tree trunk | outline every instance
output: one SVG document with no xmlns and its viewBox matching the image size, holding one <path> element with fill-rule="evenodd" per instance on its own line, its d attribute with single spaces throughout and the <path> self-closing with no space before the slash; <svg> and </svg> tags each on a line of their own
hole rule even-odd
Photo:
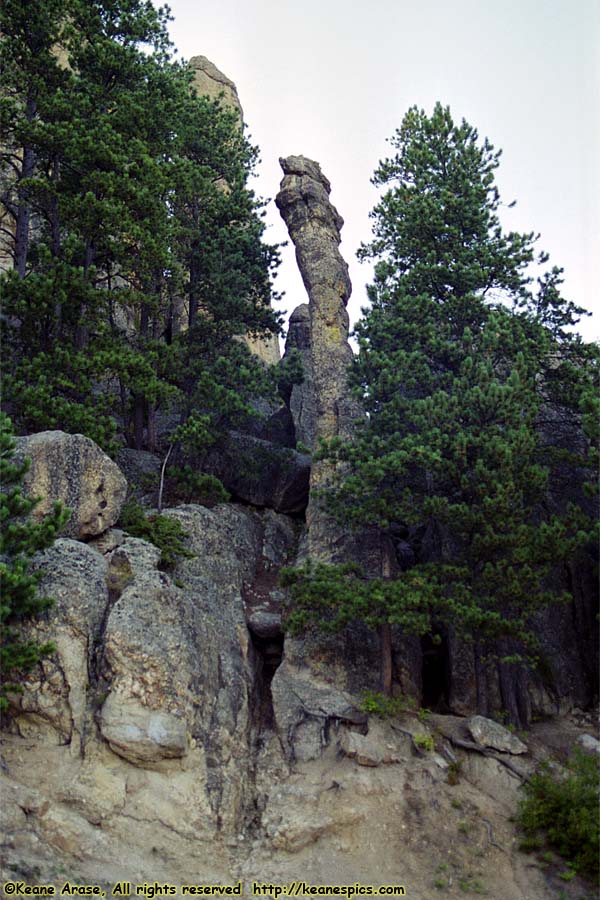
<svg viewBox="0 0 600 900">
<path fill-rule="evenodd" d="M 134 428 L 134 446 L 136 450 L 142 450 L 144 447 L 144 432 L 145 410 L 145 401 L 143 396 L 139 395 L 134 395 L 133 400 L 134 408 L 133 412 Z"/>
<path fill-rule="evenodd" d="M 477 640 L 474 645 L 474 661 L 476 685 L 476 699 L 477 713 L 484 716 L 488 716 L 489 712 L 489 690 L 487 680 L 487 673 L 481 657 L 481 645 Z"/>
<path fill-rule="evenodd" d="M 18 207 L 15 226 L 15 240 L 14 267 L 19 277 L 23 279 L 26 273 L 29 244 L 29 233 L 31 210 L 29 202 L 30 191 L 26 186 L 19 194 Z M 33 176 L 35 167 L 35 152 L 33 147 L 23 147 L 23 160 L 19 182 Z M 25 111 L 25 118 L 29 123 L 34 119 L 36 112 L 36 104 L 34 99 L 30 97 L 26 100 Z"/>
<path fill-rule="evenodd" d="M 389 623 L 384 623 L 379 628 L 380 656 L 380 680 L 381 692 L 388 697 L 392 697 L 393 668 L 392 661 L 392 646 L 391 627 Z"/>
<path fill-rule="evenodd" d="M 190 258 L 189 273 L 189 301 L 188 326 L 191 328 L 195 321 L 198 313 L 199 305 L 198 288 L 200 273 L 197 255 L 200 250 L 196 247 L 192 247 Z"/>
<path fill-rule="evenodd" d="M 51 248 L 52 254 L 55 259 L 59 258 L 61 250 L 61 244 L 60 223 L 57 190 L 60 172 L 60 162 L 58 156 L 55 156 L 53 160 L 51 179 L 55 193 L 51 196 L 49 208 L 49 216 L 51 235 Z M 54 311 L 54 320 L 52 332 L 54 341 L 60 341 L 62 330 L 62 319 L 63 311 L 61 301 L 56 301 Z"/>
<path fill-rule="evenodd" d="M 157 445 L 156 418 L 156 408 L 153 404 L 149 403 L 147 405 L 147 450 L 153 453 L 156 451 Z"/>
<path fill-rule="evenodd" d="M 529 726 L 531 718 L 531 707 L 528 692 L 528 677 L 526 667 L 520 662 L 508 662 L 498 661 L 498 670 L 500 690 L 503 707 L 507 713 L 509 722 L 517 728 L 523 729 Z M 514 643 L 506 641 L 501 643 L 499 649 L 503 656 L 513 655 L 515 651 Z"/>
</svg>

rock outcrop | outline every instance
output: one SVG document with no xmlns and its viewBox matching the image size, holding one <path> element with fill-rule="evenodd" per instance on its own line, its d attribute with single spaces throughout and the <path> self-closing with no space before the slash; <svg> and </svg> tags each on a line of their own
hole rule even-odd
<svg viewBox="0 0 600 900">
<path fill-rule="evenodd" d="M 317 416 L 315 391 L 312 370 L 312 366 L 310 309 L 308 303 L 302 303 L 291 314 L 288 325 L 288 331 L 285 348 L 284 361 L 294 352 L 298 353 L 303 367 L 303 382 L 292 386 L 286 400 L 293 420 L 296 440 L 312 451 L 317 449 Z"/>
<path fill-rule="evenodd" d="M 31 458 L 31 465 L 25 477 L 24 486 L 28 496 L 42 498 L 34 510 L 33 517 L 39 520 L 50 511 L 55 501 L 60 501 L 71 510 L 70 519 L 63 531 L 64 535 L 78 539 L 90 538 L 103 532 L 116 522 L 119 517 L 127 492 L 127 482 L 117 465 L 90 439 L 82 435 L 72 435 L 59 431 L 48 431 L 16 439 L 16 459 Z"/>
<path fill-rule="evenodd" d="M 358 560 L 373 574 L 390 573 L 394 561 L 410 551 L 398 537 L 393 551 L 374 534 L 351 535 L 326 515 L 315 496 L 334 473 L 329 462 L 312 464 L 307 529 L 301 521 L 309 486 L 309 459 L 292 450 L 296 438 L 314 449 L 320 438 L 348 437 L 361 413 L 347 390 L 349 273 L 338 249 L 342 219 L 329 201 L 330 185 L 315 162 L 294 156 L 282 161 L 285 175 L 277 201 L 293 239 L 309 300 L 291 316 L 289 343 L 304 359 L 305 382 L 291 389 L 287 409 L 266 409 L 264 433 L 232 434 L 210 463 L 243 504 L 181 505 L 164 512 L 183 527 L 190 556 L 180 559 L 170 572 L 161 571 L 159 549 L 114 527 L 128 487 L 121 471 L 89 439 L 52 432 L 19 439 L 19 453 L 33 458 L 27 490 L 45 497 L 39 516 L 58 498 L 74 510 L 67 535 L 34 559 L 42 593 L 57 601 L 27 631 L 38 641 L 54 640 L 55 651 L 22 680 L 22 693 L 12 695 L 6 729 L 0 737 L 1 840 L 0 879 L 62 885 L 66 878 L 102 886 L 109 897 L 115 881 L 129 880 L 150 897 L 149 883 L 234 883 L 240 880 L 273 883 L 405 885 L 407 895 L 484 893 L 493 900 L 560 900 L 566 885 L 557 866 L 543 867 L 517 851 L 514 821 L 520 788 L 542 758 L 563 759 L 575 745 L 598 754 L 591 717 L 534 723 L 526 745 L 496 722 L 483 718 L 402 713 L 384 722 L 365 713 L 362 691 L 377 688 L 377 638 L 373 630 L 356 624 L 335 637 L 309 634 L 301 639 L 285 636 L 285 594 L 278 581 L 281 567 L 306 558 L 323 561 Z M 405 692 L 426 696 L 427 656 L 443 652 L 452 670 L 453 704 L 468 715 L 476 704 L 473 660 L 451 633 L 431 647 L 392 631 L 395 676 Z M 561 650 L 559 692 L 567 704 L 583 671 L 576 644 L 582 628 L 594 628 L 584 603 L 575 624 L 558 610 L 539 624 L 544 648 Z M 146 503 L 151 501 L 161 460 L 151 454 L 125 451 L 118 457 Z M 242 114 L 235 87 L 204 58 L 193 60 L 200 92 L 224 98 Z M 583 596 L 588 591 L 587 572 L 567 575 Z M 586 886 L 576 878 L 568 885 L 574 896 L 586 894 Z"/>
<path fill-rule="evenodd" d="M 328 198 L 332 187 L 317 163 L 299 155 L 280 160 L 284 175 L 276 201 L 295 247 L 298 264 L 310 302 L 297 308 L 290 322 L 289 349 L 300 353 L 306 380 L 293 388 L 289 400 L 297 435 L 315 449 L 321 439 L 350 438 L 363 414 L 348 385 L 348 370 L 354 356 L 348 340 L 349 319 L 346 307 L 352 289 L 347 266 L 339 251 L 343 220 Z M 330 742 L 344 718 L 339 712 L 345 690 L 378 688 L 378 666 L 372 664 L 378 657 L 378 638 L 374 631 L 356 622 L 331 640 L 312 628 L 300 639 L 287 638 L 284 663 L 276 673 L 273 684 L 274 709 L 280 734 L 294 734 L 304 759 L 319 756 Z M 307 531 L 301 559 L 329 563 L 359 562 L 371 575 L 393 572 L 394 556 L 375 530 L 353 533 L 327 512 L 321 495 L 339 472 L 337 465 L 328 459 L 313 460 L 306 520 Z M 304 699 L 307 678 L 323 699 L 311 703 Z M 299 698 L 292 706 L 281 701 L 280 695 Z M 287 753 L 294 755 L 288 739 Z M 364 666 L 365 655 L 372 661 Z"/>
<path fill-rule="evenodd" d="M 199 55 L 189 59 L 189 66 L 193 73 L 193 86 L 199 96 L 207 96 L 212 100 L 219 100 L 224 106 L 237 112 L 239 119 L 239 127 L 243 130 L 243 112 L 236 85 L 208 59 L 204 56 Z M 268 365 L 276 364 L 280 359 L 280 350 L 277 335 L 273 334 L 256 336 L 247 333 L 242 339 L 251 351 Z M 223 188 L 227 189 L 226 183 Z"/>
<path fill-rule="evenodd" d="M 347 371 L 353 356 L 348 340 L 349 320 L 346 308 L 352 289 L 347 265 L 339 251 L 343 220 L 329 199 L 331 185 L 321 171 L 319 164 L 302 156 L 293 156 L 280 160 L 284 175 L 276 201 L 295 247 L 297 262 L 309 297 L 310 353 L 312 364 L 310 371 L 316 408 L 315 428 L 318 438 L 330 439 L 336 436 L 349 436 L 353 424 L 361 414 L 359 407 L 352 399 L 347 384 Z M 295 319 L 306 321 L 306 310 L 301 310 Z M 300 342 L 306 347 L 305 336 Z"/>
<path fill-rule="evenodd" d="M 308 378 L 305 391 L 311 398 L 307 406 L 314 404 L 314 425 L 311 420 L 308 428 L 312 446 L 321 439 L 350 436 L 354 424 L 361 416 L 360 409 L 352 397 L 347 383 L 347 372 L 353 356 L 348 340 L 349 319 L 346 307 L 352 289 L 347 265 L 339 251 L 343 220 L 329 199 L 331 185 L 321 171 L 319 164 L 302 156 L 291 156 L 280 160 L 284 175 L 276 201 L 295 247 L 297 261 L 309 299 L 308 318 L 310 341 L 306 347 L 306 309 L 296 316 L 297 333 L 303 346 Z M 310 558 L 330 562 L 348 560 L 348 535 L 325 514 L 316 494 L 328 485 L 334 471 L 331 461 L 321 460 L 314 462 L 311 472 L 309 505 L 307 511 L 308 551 Z M 307 418 L 312 420 L 312 410 L 307 409 Z"/>
<path fill-rule="evenodd" d="M 94 649 L 100 640 L 109 597 L 107 561 L 90 546 L 71 539 L 59 539 L 48 549 L 36 556 L 34 567 L 41 575 L 39 594 L 55 599 L 55 604 L 31 626 L 31 635 L 37 642 L 53 641 L 57 652 L 51 657 L 43 660 L 22 683 L 23 692 L 14 696 L 14 723 L 20 734 L 50 733 L 55 744 L 67 743 L 78 753 L 93 722 L 93 713 L 90 703 L 90 674 L 95 668 Z"/>
<path fill-rule="evenodd" d="M 199 96 L 207 96 L 212 100 L 220 100 L 226 106 L 238 112 L 241 129 L 243 122 L 243 112 L 236 86 L 233 81 L 222 72 L 206 57 L 202 55 L 192 57 L 189 61 L 189 66 L 193 73 L 193 86 Z"/>
<path fill-rule="evenodd" d="M 518 900 L 558 900 L 564 883 L 515 851 L 514 815 L 520 785 L 546 751 L 548 741 L 561 748 L 581 741 L 591 753 L 590 721 L 566 729 L 541 723 L 544 745 L 533 730 L 526 753 L 508 758 L 514 736 L 496 726 L 507 745 L 496 751 L 488 736 L 496 723 L 487 723 L 480 750 L 469 738 L 464 719 L 434 715 L 426 722 L 409 713 L 382 723 L 360 709 L 359 688 L 365 686 L 374 651 L 353 632 L 336 651 L 324 645 L 311 658 L 309 642 L 287 641 L 282 663 L 284 600 L 277 576 L 281 567 L 297 558 L 300 522 L 272 511 L 225 503 L 210 509 L 190 504 L 164 511 L 183 526 L 192 557 L 180 560 L 171 574 L 159 570 L 159 549 L 114 527 L 83 542 L 63 538 L 35 558 L 42 592 L 57 601 L 30 629 L 38 640 L 54 639 L 56 651 L 23 680 L 23 694 L 13 695 L 8 727 L 1 735 L 2 849 L 0 880 L 63 885 L 66 878 L 101 886 L 109 897 L 115 881 L 231 884 L 240 880 L 281 884 L 302 878 L 313 884 L 405 884 L 407 894 L 426 896 L 443 881 L 451 896 L 455 883 L 498 900 L 508 895 Z"/>
<path fill-rule="evenodd" d="M 202 470 L 219 478 L 234 497 L 260 507 L 267 507 L 281 513 L 292 514 L 304 513 L 308 502 L 311 465 L 309 456 L 251 435 L 231 431 L 226 440 L 207 453 Z"/>
</svg>

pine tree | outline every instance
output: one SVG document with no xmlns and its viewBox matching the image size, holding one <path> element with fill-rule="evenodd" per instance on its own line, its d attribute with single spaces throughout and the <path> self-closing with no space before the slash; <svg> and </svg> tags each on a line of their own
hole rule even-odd
<svg viewBox="0 0 600 900">
<path fill-rule="evenodd" d="M 455 124 L 448 110 L 438 104 L 431 116 L 411 108 L 392 141 L 396 154 L 379 165 L 373 182 L 387 189 L 373 212 L 374 239 L 359 255 L 376 260 L 374 284 L 368 289 L 371 303 L 356 328 L 360 350 L 350 378 L 369 415 L 351 445 L 331 444 L 327 451 L 350 466 L 350 474 L 328 495 L 332 512 L 356 527 L 375 526 L 387 537 L 411 542 L 413 556 L 392 583 L 357 584 L 355 574 L 320 571 L 321 597 L 315 603 L 314 572 L 292 577 L 296 602 L 293 625 L 321 616 L 328 601 L 334 604 L 333 619 L 355 617 L 357 595 L 363 607 L 358 617 L 373 624 L 401 624 L 406 631 L 423 634 L 451 628 L 473 641 L 480 676 L 484 658 L 496 657 L 503 704 L 513 722 L 523 725 L 528 719 L 525 660 L 535 656 L 536 640 L 531 628 L 533 614 L 560 599 L 548 577 L 553 564 L 572 555 L 586 534 L 576 510 L 560 516 L 543 513 L 548 487 L 548 457 L 540 442 L 539 417 L 548 392 L 548 373 L 557 354 L 569 357 L 567 328 L 582 311 L 562 300 L 557 288 L 559 269 L 542 278 L 537 295 L 532 294 L 528 267 L 534 260 L 535 234 L 503 233 L 499 220 L 500 198 L 493 178 L 501 155 L 467 123 Z M 574 374 L 576 367 L 570 367 L 575 397 L 582 398 L 588 370 Z"/>
<path fill-rule="evenodd" d="M 3 44 L 12 64 L 7 69 L 6 144 L 3 175 L 5 208 L 17 218 L 26 206 L 25 238 L 19 243 L 19 229 L 6 229 L 15 268 L 3 278 L 5 345 L 10 348 L 5 394 L 20 430 L 57 428 L 86 433 L 111 452 L 123 438 L 132 446 L 156 448 L 156 412 L 185 404 L 190 412 L 190 379 L 220 384 L 221 361 L 230 359 L 229 372 L 237 368 L 239 392 L 248 397 L 258 378 L 256 365 L 231 339 L 245 331 L 278 330 L 278 321 L 270 307 L 271 277 L 278 260 L 277 248 L 263 244 L 260 205 L 246 186 L 256 155 L 229 112 L 192 92 L 188 68 L 170 60 L 166 13 L 145 0 L 122 0 L 118 2 L 70 0 L 56 7 L 48 0 L 37 0 L 27 18 L 12 2 L 4 5 Z M 27 117 L 28 82 L 37 90 L 35 114 L 30 122 Z M 31 149 L 31 173 L 18 172 L 24 145 Z M 183 355 L 195 364 L 179 377 L 173 364 Z M 183 333 L 177 309 L 184 300 L 188 305 L 188 329 Z M 209 399 L 198 412 L 221 411 Z M 38 18 L 44 53 L 34 40 Z"/>
<path fill-rule="evenodd" d="M 22 623 L 51 606 L 53 600 L 39 596 L 37 591 L 39 574 L 30 572 L 31 559 L 36 552 L 49 547 L 68 518 L 68 513 L 57 503 L 52 513 L 38 523 L 31 522 L 30 515 L 38 501 L 24 496 L 22 486 L 22 480 L 29 466 L 28 460 L 18 464 L 13 461 L 15 445 L 10 419 L 0 412 L 0 547 L 0 672 L 3 680 L 0 689 L 0 711 L 8 706 L 7 693 L 18 689 L 15 680 L 19 675 L 32 669 L 37 662 L 54 650 L 51 643 L 40 644 L 23 636 Z"/>
</svg>

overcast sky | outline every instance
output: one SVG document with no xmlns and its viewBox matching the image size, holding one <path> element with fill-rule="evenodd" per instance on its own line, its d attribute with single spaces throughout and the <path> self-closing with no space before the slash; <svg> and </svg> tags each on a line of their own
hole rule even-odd
<svg viewBox="0 0 600 900">
<path fill-rule="evenodd" d="M 502 212 L 505 228 L 542 233 L 538 246 L 550 252 L 550 263 L 565 267 L 565 295 L 586 308 L 600 307 L 597 299 L 600 275 L 600 0 L 411 0 L 297 0 L 218 0 L 204 5 L 193 0 L 169 0 L 172 11 L 171 35 L 182 57 L 204 54 L 236 83 L 250 137 L 261 149 L 259 176 L 252 185 L 260 196 L 274 198 L 282 177 L 277 158 L 298 153 L 317 160 L 332 184 L 332 200 L 345 220 L 341 250 L 349 264 L 354 288 L 349 310 L 354 321 L 365 302 L 365 284 L 370 278 L 369 267 L 356 261 L 356 248 L 371 235 L 368 214 L 378 197 L 369 180 L 379 159 L 388 154 L 386 139 L 394 133 L 407 109 L 415 104 L 430 112 L 437 100 L 449 105 L 456 121 L 465 118 L 504 152 L 497 179 L 504 203 L 517 199 L 517 208 Z M 285 252 L 276 287 L 287 292 L 282 305 L 289 312 L 306 298 L 290 246 Z M 280 242 L 288 236 L 273 202 L 267 215 L 269 241 Z M 598 313 L 581 328 L 588 339 L 600 337 L 600 317 Z"/>
</svg>

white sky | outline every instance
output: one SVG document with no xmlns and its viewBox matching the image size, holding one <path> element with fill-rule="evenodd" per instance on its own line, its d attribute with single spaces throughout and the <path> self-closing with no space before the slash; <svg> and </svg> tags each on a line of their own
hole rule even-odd
<svg viewBox="0 0 600 900">
<path fill-rule="evenodd" d="M 587 308 L 597 310 L 593 319 L 582 321 L 581 330 L 589 340 L 600 336 L 600 305 L 597 299 L 600 276 L 600 0 L 411 0 L 296 0 L 222 0 L 201 5 L 193 0 L 172 0 L 171 36 L 182 56 L 205 55 L 236 83 L 251 140 L 261 148 L 261 161 L 253 188 L 263 197 L 274 198 L 282 177 L 277 158 L 298 153 L 317 160 L 332 184 L 332 200 L 345 220 L 341 250 L 350 266 L 353 290 L 349 313 L 354 321 L 366 299 L 364 286 L 370 279 L 369 266 L 356 262 L 356 248 L 370 237 L 369 213 L 378 195 L 369 180 L 378 160 L 389 153 L 386 140 L 400 124 L 406 109 L 415 104 L 430 113 L 436 100 L 449 105 L 456 121 L 464 117 L 504 153 L 496 176 L 504 202 L 517 201 L 516 209 L 503 211 L 505 228 L 542 233 L 538 246 L 550 252 L 550 263 L 565 267 L 564 295 Z M 282 305 L 289 312 L 306 297 L 290 245 L 285 251 L 275 287 L 286 292 Z M 285 241 L 288 235 L 273 202 L 267 216 L 269 242 Z"/>
</svg>

